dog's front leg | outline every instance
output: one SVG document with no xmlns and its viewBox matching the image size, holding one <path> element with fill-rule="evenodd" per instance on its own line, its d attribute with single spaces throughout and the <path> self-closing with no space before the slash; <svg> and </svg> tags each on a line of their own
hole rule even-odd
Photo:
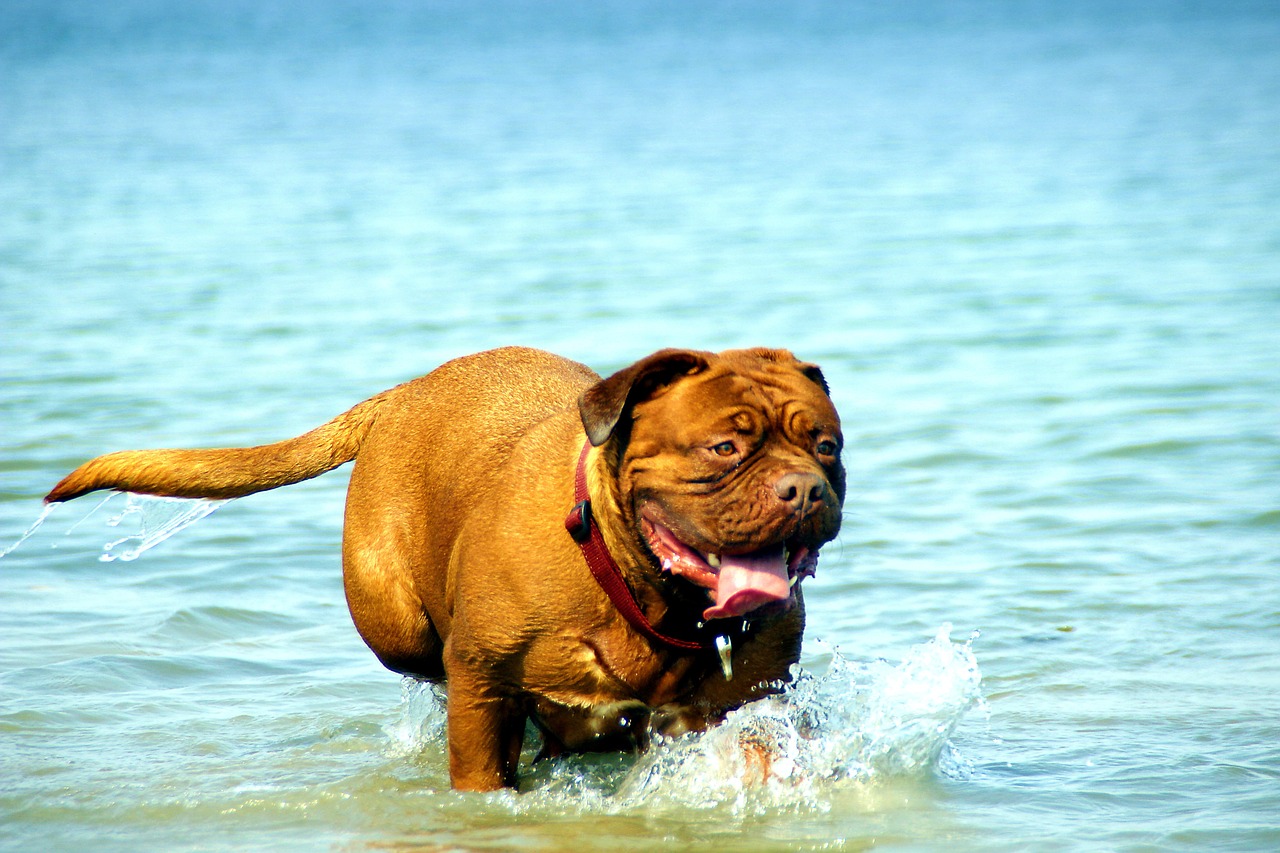
<svg viewBox="0 0 1280 853">
<path fill-rule="evenodd" d="M 512 698 L 495 694 L 491 687 L 477 683 L 478 679 L 470 678 L 450 672 L 447 712 L 450 774 L 452 787 L 458 790 L 487 791 L 516 786 L 518 762 L 523 741 L 525 717 L 516 701 Z"/>
</svg>

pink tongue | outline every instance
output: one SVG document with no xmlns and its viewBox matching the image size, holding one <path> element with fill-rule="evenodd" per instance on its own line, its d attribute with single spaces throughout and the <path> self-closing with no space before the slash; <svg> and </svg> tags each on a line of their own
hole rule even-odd
<svg viewBox="0 0 1280 853">
<path fill-rule="evenodd" d="M 782 546 L 748 554 L 722 557 L 716 590 L 716 604 L 703 612 L 704 619 L 711 619 L 742 616 L 766 604 L 787 599 L 790 595 L 789 577 Z"/>
</svg>

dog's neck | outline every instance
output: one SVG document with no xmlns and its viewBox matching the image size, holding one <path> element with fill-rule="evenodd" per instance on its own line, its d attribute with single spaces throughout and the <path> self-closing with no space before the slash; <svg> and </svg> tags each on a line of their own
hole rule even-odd
<svg viewBox="0 0 1280 853">
<path fill-rule="evenodd" d="M 621 570 L 609 551 L 599 527 L 593 520 L 587 481 L 587 459 L 592 446 L 588 440 L 584 445 L 576 467 L 575 480 L 575 504 L 566 517 L 565 527 L 578 545 L 594 578 L 626 621 L 641 634 L 650 640 L 675 649 L 687 651 L 701 651 L 712 647 L 712 641 L 682 639 L 662 633 L 649 621 L 624 580 Z"/>
</svg>

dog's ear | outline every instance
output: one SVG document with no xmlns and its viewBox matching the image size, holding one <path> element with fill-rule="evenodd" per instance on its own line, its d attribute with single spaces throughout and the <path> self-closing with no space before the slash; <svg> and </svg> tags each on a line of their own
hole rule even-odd
<svg viewBox="0 0 1280 853">
<path fill-rule="evenodd" d="M 680 376 L 694 374 L 709 367 L 709 354 L 690 350 L 663 349 L 609 376 L 584 391 L 578 401 L 581 418 L 588 438 L 593 446 L 600 446 L 611 436 L 624 414 L 636 403 L 653 394 L 656 389 L 671 382 Z"/>
<path fill-rule="evenodd" d="M 799 367 L 802 373 L 818 385 L 829 398 L 830 396 L 830 388 L 821 370 L 817 365 L 810 363 L 800 363 Z"/>
</svg>

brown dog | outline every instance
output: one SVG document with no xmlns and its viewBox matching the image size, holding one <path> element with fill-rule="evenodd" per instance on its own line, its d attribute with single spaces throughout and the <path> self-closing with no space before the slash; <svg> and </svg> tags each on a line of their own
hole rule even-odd
<svg viewBox="0 0 1280 853">
<path fill-rule="evenodd" d="M 603 380 L 585 367 L 542 351 L 508 347 L 455 360 L 418 379 L 384 392 L 297 439 L 246 449 L 125 451 L 98 457 L 69 474 L 45 499 L 55 503 L 103 488 L 166 496 L 228 498 L 295 483 L 356 459 L 348 494 L 343 545 L 344 586 L 355 627 L 381 661 L 391 670 L 447 681 L 450 776 L 456 788 L 486 790 L 514 784 L 526 719 L 533 719 L 545 734 L 546 752 L 643 747 L 649 736 L 704 728 L 735 707 L 775 689 L 798 658 L 805 616 L 797 581 L 814 569 L 818 549 L 838 533 L 845 486 L 839 420 L 819 369 L 777 349 L 706 352 L 662 350 Z"/>
</svg>

